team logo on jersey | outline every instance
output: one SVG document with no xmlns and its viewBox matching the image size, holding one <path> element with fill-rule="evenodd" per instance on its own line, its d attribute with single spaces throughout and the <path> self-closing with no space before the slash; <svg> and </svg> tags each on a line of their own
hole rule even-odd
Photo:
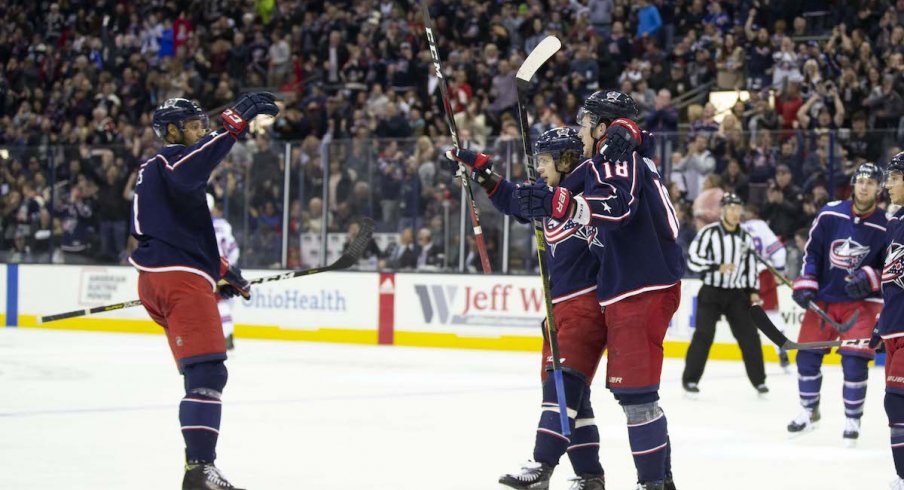
<svg viewBox="0 0 904 490">
<path fill-rule="evenodd" d="M 883 269 L 881 279 L 882 283 L 893 283 L 904 290 L 904 245 L 893 243 L 889 248 Z"/>
<path fill-rule="evenodd" d="M 546 225 L 545 236 L 546 240 L 549 245 L 550 253 L 554 257 L 558 245 L 571 238 L 573 238 L 585 241 L 590 247 L 595 246 L 602 248 L 603 244 L 598 239 L 598 230 L 594 227 L 580 225 L 572 220 L 568 220 L 564 223 L 551 219 L 546 219 Z"/>
<path fill-rule="evenodd" d="M 859 267 L 862 262 L 870 252 L 870 248 L 855 241 L 850 238 L 840 240 L 836 240 L 831 243 L 830 250 L 830 259 L 831 267 L 836 267 L 851 272 Z"/>
</svg>

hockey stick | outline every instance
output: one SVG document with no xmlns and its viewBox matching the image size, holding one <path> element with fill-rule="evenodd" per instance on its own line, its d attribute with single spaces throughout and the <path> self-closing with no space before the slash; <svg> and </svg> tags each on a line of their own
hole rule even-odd
<svg viewBox="0 0 904 490">
<path fill-rule="evenodd" d="M 461 148 L 461 143 L 459 139 L 447 87 L 440 60 L 433 29 L 433 24 L 427 6 L 427 0 L 422 0 L 422 5 L 426 34 L 440 91 L 447 123 L 451 136 L 453 144 L 456 150 Z M 466 172 L 460 170 L 459 175 L 460 181 L 467 194 L 470 214 L 475 240 L 484 274 L 488 274 L 492 272 L 479 218 L 479 209 L 475 201 L 468 176 Z"/>
<path fill-rule="evenodd" d="M 538 252 L 538 262 L 543 286 L 546 315 L 547 338 L 550 346 L 554 380 L 563 436 L 569 436 L 570 432 L 562 369 L 557 339 L 557 329 L 554 316 L 548 266 L 545 257 L 545 244 L 543 220 L 533 219 L 535 240 Z M 542 65 L 560 49 L 561 43 L 555 36 L 548 36 L 539 43 L 523 62 L 516 75 L 519 120 L 521 132 L 527 177 L 531 184 L 535 182 L 537 177 L 529 131 L 526 109 L 527 103 L 527 92 L 530 86 L 530 80 Z"/>
<path fill-rule="evenodd" d="M 840 333 L 844 333 L 851 329 L 856 322 L 859 316 L 859 310 L 855 310 L 854 314 L 845 322 L 841 324 L 835 321 L 812 300 L 808 302 L 808 308 L 819 316 L 823 320 L 831 325 L 834 329 Z M 793 289 L 793 282 L 779 272 L 775 267 L 761 256 L 755 251 L 753 251 L 755 258 L 760 262 L 775 276 L 785 285 Z"/>
<path fill-rule="evenodd" d="M 752 319 L 754 323 L 764 335 L 781 348 L 788 350 L 798 350 L 821 349 L 836 347 L 850 347 L 859 348 L 868 347 L 870 339 L 866 338 L 862 339 L 855 339 L 824 341 L 796 343 L 790 340 L 773 324 L 761 306 L 757 305 L 752 305 L 749 310 Z"/>
<path fill-rule="evenodd" d="M 365 251 L 373 233 L 374 223 L 370 218 L 364 218 L 360 223 L 359 233 L 339 259 L 328 265 L 323 267 L 291 271 L 280 274 L 262 277 L 249 280 L 251 285 L 284 280 L 326 272 L 346 269 L 352 266 L 358 261 Z M 55 321 L 135 307 L 141 305 L 141 300 L 131 300 L 125 302 L 91 308 L 77 310 L 40 317 L 36 320 L 38 324 L 42 324 Z"/>
</svg>

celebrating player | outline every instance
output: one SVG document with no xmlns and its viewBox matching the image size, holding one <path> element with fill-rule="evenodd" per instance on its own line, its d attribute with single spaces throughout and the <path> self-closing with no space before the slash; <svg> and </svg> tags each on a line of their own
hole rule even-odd
<svg viewBox="0 0 904 490">
<path fill-rule="evenodd" d="M 569 220 L 599 229 L 598 238 L 604 246 L 591 249 L 601 264 L 597 279 L 597 300 L 602 308 L 608 348 L 607 385 L 622 406 L 627 418 L 629 440 L 636 467 L 640 490 L 674 489 L 670 473 L 670 449 L 666 418 L 657 401 L 663 357 L 663 340 L 670 320 L 680 301 L 680 282 L 684 269 L 681 249 L 677 243 L 678 221 L 654 163 L 632 149 L 644 142 L 640 130 L 632 120 L 639 113 L 631 96 L 616 92 L 596 92 L 585 101 L 578 116 L 586 153 L 596 155 L 582 164 L 554 188 L 543 183 L 519 188 L 515 192 L 525 217 Z M 624 146 L 632 150 L 623 155 L 609 155 L 609 148 Z"/>
<path fill-rule="evenodd" d="M 139 298 L 152 319 L 164 328 L 172 353 L 183 376 L 186 393 L 180 404 L 179 415 L 186 451 L 186 467 L 182 490 L 212 490 L 235 489 L 214 465 L 221 414 L 221 394 L 227 380 L 226 346 L 217 305 L 217 297 L 250 296 L 250 287 L 237 268 L 220 256 L 209 210 L 206 203 L 205 188 L 211 172 L 224 158 L 251 121 L 259 114 L 277 115 L 278 109 L 270 93 L 251 93 L 240 97 L 233 106 L 221 113 L 223 128 L 208 135 L 208 118 L 198 104 L 178 97 L 165 101 L 153 114 L 153 129 L 167 145 L 160 152 L 140 166 L 133 201 L 131 233 L 139 243 L 129 260 L 139 271 L 138 288 Z"/>
<path fill-rule="evenodd" d="M 879 271 L 882 265 L 886 218 L 883 212 L 877 209 L 877 201 L 883 174 L 875 164 L 865 163 L 860 166 L 852 177 L 853 195 L 850 200 L 832 202 L 823 207 L 812 224 L 806 246 L 801 275 L 794 282 L 793 300 L 805 309 L 812 300 L 841 325 L 859 310 L 859 318 L 849 330 L 841 332 L 824 322 L 813 311 L 807 310 L 800 328 L 799 342 L 808 342 L 869 337 L 875 319 L 882 307 Z M 872 348 L 840 347 L 844 379 L 843 394 L 846 419 L 842 437 L 849 446 L 855 444 L 859 434 L 867 386 L 868 362 L 875 356 Z M 820 418 L 819 408 L 822 379 L 821 365 L 827 350 L 801 350 L 797 356 L 800 403 L 804 409 L 786 426 L 789 432 L 795 433 L 811 429 Z"/>
<path fill-rule="evenodd" d="M 567 406 L 576 412 L 570 417 L 571 439 L 562 435 L 554 381 L 548 374 L 551 370 L 549 342 L 544 342 L 541 375 L 543 390 L 542 414 L 537 429 L 533 458 L 517 472 L 501 476 L 498 482 L 516 489 L 547 489 L 554 469 L 563 454 L 568 453 L 577 478 L 574 486 L 590 490 L 603 488 L 603 469 L 599 460 L 599 436 L 590 402 L 590 385 L 606 345 L 606 336 L 595 294 L 598 266 L 589 249 L 600 245 L 594 228 L 580 225 L 573 221 L 548 219 L 543 223 L 560 356 L 563 360 L 564 381 Z M 556 185 L 582 161 L 583 144 L 575 129 L 560 128 L 547 131 L 535 143 L 535 157 L 541 182 Z M 485 189 L 495 207 L 523 222 L 529 221 L 522 217 L 518 200 L 514 197 L 516 186 L 492 171 L 492 161 L 488 155 L 462 149 L 447 152 L 447 156 L 457 170 L 460 164 L 466 168 L 470 177 Z"/>
<path fill-rule="evenodd" d="M 889 421 L 891 440 L 891 446 L 897 477 L 891 484 L 891 490 L 904 490 L 904 206 L 889 220 L 885 243 L 886 256 L 881 274 L 882 292 L 885 303 L 871 341 L 870 346 L 877 346 L 881 338 L 884 343 L 886 351 L 886 362 L 885 367 L 886 381 L 885 408 Z M 904 151 L 893 157 L 886 170 L 886 181 L 885 185 L 892 203 L 899 206 L 904 205 Z"/>
</svg>

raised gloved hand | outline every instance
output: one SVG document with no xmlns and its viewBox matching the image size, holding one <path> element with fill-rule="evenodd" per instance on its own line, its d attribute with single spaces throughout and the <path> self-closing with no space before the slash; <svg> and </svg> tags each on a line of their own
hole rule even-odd
<svg viewBox="0 0 904 490">
<path fill-rule="evenodd" d="M 485 154 L 465 149 L 457 149 L 453 148 L 445 152 L 446 164 L 446 168 L 457 175 L 463 166 L 466 170 L 469 178 L 474 182 L 481 183 L 482 179 L 488 178 L 492 173 L 493 163 L 489 156 Z"/>
<path fill-rule="evenodd" d="M 853 272 L 845 284 L 845 291 L 848 296 L 853 299 L 861 299 L 865 298 L 871 294 L 879 291 L 880 287 L 879 281 L 875 270 L 868 266 L 865 266 Z"/>
<path fill-rule="evenodd" d="M 242 275 L 240 269 L 235 266 L 231 265 L 226 268 L 218 284 L 218 293 L 222 299 L 230 299 L 239 295 L 246 299 L 250 299 L 250 293 L 251 285 Z"/>
<path fill-rule="evenodd" d="M 600 154 L 607 161 L 614 162 L 627 161 L 642 141 L 640 128 L 633 121 L 624 118 L 620 118 L 613 121 L 607 128 L 605 142 Z"/>
<path fill-rule="evenodd" d="M 807 275 L 803 275 L 794 280 L 792 298 L 800 307 L 807 309 L 810 302 L 811 302 L 815 299 L 818 288 L 818 282 L 814 276 Z"/>
<path fill-rule="evenodd" d="M 570 218 L 573 212 L 572 207 L 573 196 L 567 189 L 560 187 L 552 187 L 540 184 L 528 185 L 517 188 L 514 193 L 519 202 L 521 215 L 526 218 L 536 219 L 550 217 L 559 221 Z"/>
<path fill-rule="evenodd" d="M 276 116 L 279 112 L 279 108 L 275 103 L 275 96 L 268 92 L 253 92 L 242 95 L 238 98 L 231 108 L 225 110 L 221 115 L 221 119 L 226 130 L 235 136 L 243 134 L 247 129 L 247 124 L 257 116 L 263 114 L 272 116 Z"/>
</svg>

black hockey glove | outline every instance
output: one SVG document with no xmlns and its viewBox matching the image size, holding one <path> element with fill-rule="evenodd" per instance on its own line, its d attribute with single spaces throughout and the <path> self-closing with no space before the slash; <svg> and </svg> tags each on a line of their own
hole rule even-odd
<svg viewBox="0 0 904 490">
<path fill-rule="evenodd" d="M 550 217 L 558 221 L 571 219 L 573 211 L 572 207 L 573 197 L 568 189 L 560 187 L 553 187 L 542 184 L 520 186 L 515 190 L 514 195 L 519 202 L 520 212 L 524 218 L 535 219 Z"/>
<path fill-rule="evenodd" d="M 880 290 L 880 282 L 875 270 L 868 266 L 865 266 L 853 272 L 844 287 L 846 293 L 850 298 L 859 300 L 867 297 L 871 294 Z"/>
<path fill-rule="evenodd" d="M 243 134 L 247 129 L 247 124 L 257 116 L 263 114 L 274 116 L 278 114 L 279 110 L 275 102 L 275 97 L 270 92 L 253 92 L 240 96 L 231 108 L 224 111 L 221 116 L 225 129 L 233 135 L 237 137 Z"/>
<path fill-rule="evenodd" d="M 600 154 L 605 161 L 616 162 L 627 161 L 635 150 L 641 143 L 641 133 L 636 123 L 628 119 L 620 118 L 612 122 L 607 129 L 605 142 Z"/>
<path fill-rule="evenodd" d="M 250 299 L 250 292 L 251 286 L 249 282 L 243 277 L 239 268 L 235 266 L 230 265 L 223 276 L 218 285 L 218 293 L 222 299 L 229 299 L 241 295 L 245 300 Z"/>
<path fill-rule="evenodd" d="M 802 308 L 806 310 L 809 306 L 809 303 L 815 300 L 818 288 L 818 284 L 814 276 L 804 275 L 794 280 L 793 287 L 792 299 Z"/>
</svg>

